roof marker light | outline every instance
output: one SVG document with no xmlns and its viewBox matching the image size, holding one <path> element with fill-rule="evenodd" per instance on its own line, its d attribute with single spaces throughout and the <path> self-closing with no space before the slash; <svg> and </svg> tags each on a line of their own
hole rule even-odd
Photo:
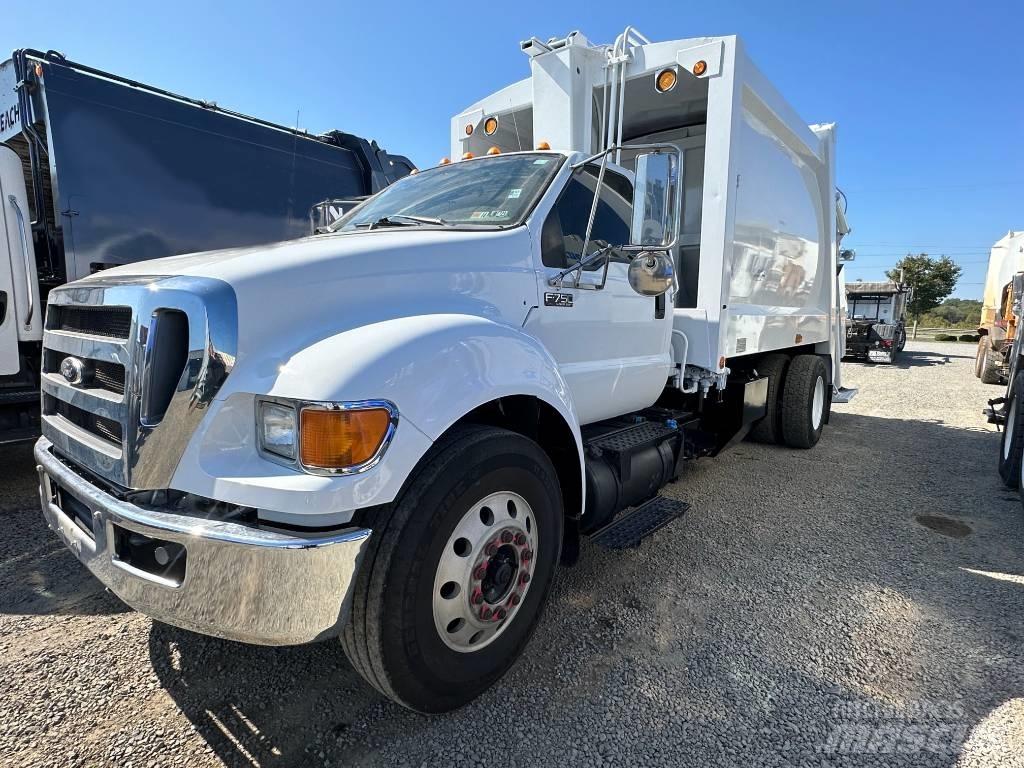
<svg viewBox="0 0 1024 768">
<path fill-rule="evenodd" d="M 473 159 L 475 155 L 471 152 L 466 151 L 462 156 L 462 160 L 466 160 Z"/>
<path fill-rule="evenodd" d="M 487 118 L 484 123 L 484 128 L 485 134 L 489 136 L 493 135 L 496 131 L 498 127 L 498 121 L 497 117 L 492 116 Z"/>
<path fill-rule="evenodd" d="M 698 60 L 693 66 L 692 71 L 695 76 L 700 76 L 704 74 L 707 70 L 707 62 L 704 60 Z"/>
<path fill-rule="evenodd" d="M 471 124 L 467 124 L 465 127 L 465 132 L 466 136 L 472 136 L 474 130 L 474 126 Z"/>
<path fill-rule="evenodd" d="M 497 155 L 501 154 L 501 150 L 496 146 L 491 146 L 487 151 L 487 155 Z"/>
<path fill-rule="evenodd" d="M 451 162 L 450 158 L 446 157 L 444 157 L 439 161 L 439 165 L 443 166 L 444 165 L 450 164 Z"/>
<path fill-rule="evenodd" d="M 551 150 L 550 144 L 546 141 L 540 141 L 535 148 L 538 150 Z"/>
<path fill-rule="evenodd" d="M 675 86 L 677 81 L 677 76 L 676 71 L 672 68 L 662 69 L 657 75 L 655 83 L 656 89 L 659 93 L 665 93 L 672 90 Z"/>
</svg>

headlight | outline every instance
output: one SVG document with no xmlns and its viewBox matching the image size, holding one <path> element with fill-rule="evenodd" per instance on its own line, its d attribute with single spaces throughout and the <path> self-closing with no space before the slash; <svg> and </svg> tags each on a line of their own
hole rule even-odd
<svg viewBox="0 0 1024 768">
<path fill-rule="evenodd" d="M 294 460 L 296 456 L 297 436 L 297 428 L 296 411 L 293 407 L 269 401 L 261 401 L 258 411 L 259 417 L 260 442 L 263 450 L 281 457 Z"/>
<path fill-rule="evenodd" d="M 257 400 L 257 424 L 261 450 L 271 459 L 313 474 L 347 474 L 365 471 L 375 465 L 383 455 L 397 427 L 399 413 L 392 402 L 379 400 L 344 402 L 283 401 L 275 400 Z"/>
</svg>

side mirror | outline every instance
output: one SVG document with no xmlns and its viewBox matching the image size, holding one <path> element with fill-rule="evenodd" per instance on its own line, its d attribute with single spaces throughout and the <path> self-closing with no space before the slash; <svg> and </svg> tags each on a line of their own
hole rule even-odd
<svg viewBox="0 0 1024 768">
<path fill-rule="evenodd" d="M 630 246 L 637 249 L 665 249 L 673 247 L 677 238 L 678 203 L 679 193 L 678 185 L 680 179 L 678 154 L 663 151 L 639 153 L 636 157 L 632 223 L 630 237 Z"/>
<path fill-rule="evenodd" d="M 674 285 L 674 268 L 671 256 L 665 251 L 657 252 L 642 252 L 637 254 L 630 263 L 627 275 L 630 286 L 639 294 L 645 296 L 658 296 L 667 292 Z"/>
<path fill-rule="evenodd" d="M 330 199 L 319 202 L 311 207 L 309 214 L 311 234 L 319 234 L 325 232 L 327 228 L 366 199 L 362 198 L 338 199 Z"/>
<path fill-rule="evenodd" d="M 844 249 L 839 252 L 838 260 L 842 262 L 850 262 L 855 260 L 856 254 L 855 250 L 849 249 Z"/>
</svg>

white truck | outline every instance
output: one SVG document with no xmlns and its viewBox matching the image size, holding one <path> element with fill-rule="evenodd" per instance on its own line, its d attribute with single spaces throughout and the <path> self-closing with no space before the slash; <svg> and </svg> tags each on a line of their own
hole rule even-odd
<svg viewBox="0 0 1024 768">
<path fill-rule="evenodd" d="M 807 126 L 746 56 L 736 36 L 652 43 L 629 28 L 613 45 L 592 45 L 581 35 L 524 43 L 531 74 L 454 117 L 452 147 L 467 159 L 411 174 L 348 213 L 327 233 L 283 244 L 181 256 L 115 268 L 51 291 L 44 338 L 43 435 L 35 448 L 45 518 L 80 559 L 128 605 L 172 625 L 245 642 L 286 645 L 339 636 L 354 667 L 383 694 L 417 711 L 438 712 L 461 706 L 495 682 L 520 655 L 537 624 L 560 563 L 574 561 L 585 534 L 610 547 L 632 546 L 686 509 L 657 495 L 691 459 L 713 455 L 745 436 L 804 449 L 817 444 L 840 386 L 841 318 L 833 126 Z M 99 362 L 123 367 L 128 384 L 121 396 L 93 375 Z"/>
</svg>

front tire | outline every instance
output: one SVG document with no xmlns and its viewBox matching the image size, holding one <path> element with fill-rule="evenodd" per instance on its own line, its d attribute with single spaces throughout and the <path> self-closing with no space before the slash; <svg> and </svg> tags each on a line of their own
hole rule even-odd
<svg viewBox="0 0 1024 768">
<path fill-rule="evenodd" d="M 515 433 L 490 427 L 470 426 L 459 429 L 429 454 L 395 503 L 378 509 L 365 523 L 374 533 L 356 580 L 351 616 L 342 637 L 343 648 L 356 670 L 385 696 L 415 711 L 434 714 L 462 707 L 497 681 L 514 663 L 534 631 L 555 578 L 562 540 L 563 510 L 558 478 L 548 457 L 535 442 Z"/>
<path fill-rule="evenodd" d="M 828 401 L 828 370 L 822 358 L 815 355 L 797 355 L 790 364 L 783 385 L 781 422 L 783 442 L 789 447 L 806 449 L 816 445 L 822 433 Z"/>
<path fill-rule="evenodd" d="M 1024 377 L 1018 375 L 1009 389 L 1009 399 L 1006 405 L 1007 418 L 1002 433 L 998 465 L 999 474 L 1007 488 L 1020 488 L 1022 465 L 1022 454 L 1024 454 Z"/>
</svg>

